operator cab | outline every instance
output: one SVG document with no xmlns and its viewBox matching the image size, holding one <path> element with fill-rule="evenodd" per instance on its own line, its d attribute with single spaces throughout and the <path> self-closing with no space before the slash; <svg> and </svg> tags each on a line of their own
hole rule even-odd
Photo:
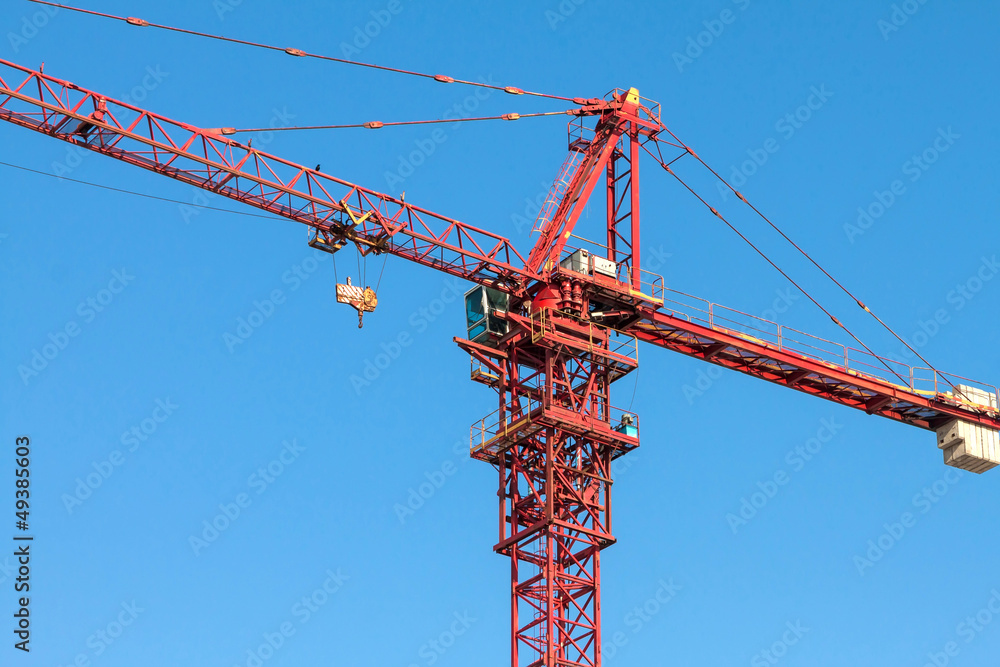
<svg viewBox="0 0 1000 667">
<path fill-rule="evenodd" d="M 465 303 L 468 335 L 468 339 L 474 342 L 489 345 L 493 343 L 508 332 L 509 323 L 497 316 L 497 312 L 502 314 L 507 312 L 509 299 L 507 294 L 494 289 L 481 286 L 476 286 L 465 294 Z"/>
</svg>

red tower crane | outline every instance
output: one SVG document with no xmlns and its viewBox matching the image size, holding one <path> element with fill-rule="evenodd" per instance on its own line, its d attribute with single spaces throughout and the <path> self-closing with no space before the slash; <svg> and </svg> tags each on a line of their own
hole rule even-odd
<svg viewBox="0 0 1000 667">
<path fill-rule="evenodd" d="M 998 389 L 928 368 L 915 368 L 744 314 L 664 287 L 662 278 L 641 269 L 638 163 L 644 150 L 672 175 L 671 163 L 684 157 L 701 160 L 662 124 L 658 105 L 640 97 L 635 89 L 615 90 L 603 99 L 579 100 L 569 127 L 569 155 L 536 220 L 537 242 L 525 258 L 502 236 L 252 148 L 221 129 L 204 129 L 168 118 L 7 61 L 0 61 L 0 119 L 309 226 L 311 247 L 334 254 L 350 242 L 363 254 L 391 254 L 477 284 L 466 296 L 469 336 L 454 341 L 472 357 L 471 379 L 498 391 L 498 408 L 472 426 L 471 456 L 494 465 L 498 475 L 498 538 L 493 550 L 511 558 L 511 665 L 595 667 L 601 664 L 600 553 L 615 541 L 611 521 L 612 461 L 639 446 L 639 416 L 611 404 L 611 384 L 636 369 L 639 340 L 867 412 L 935 432 L 947 464 L 980 473 L 1000 463 Z M 606 242 L 569 245 L 578 218 L 597 188 L 604 189 Z"/>
</svg>

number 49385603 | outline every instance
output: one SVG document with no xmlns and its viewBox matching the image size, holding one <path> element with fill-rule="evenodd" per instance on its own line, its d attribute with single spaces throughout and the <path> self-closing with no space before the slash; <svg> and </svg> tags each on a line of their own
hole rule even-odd
<svg viewBox="0 0 1000 667">
<path fill-rule="evenodd" d="M 16 501 L 16 515 L 20 522 L 27 523 L 29 512 L 29 500 L 30 496 L 29 485 L 30 441 L 28 437 L 17 437 L 16 442 L 16 479 L 15 483 L 16 489 L 15 493 Z M 18 523 L 19 527 L 23 524 Z"/>
</svg>

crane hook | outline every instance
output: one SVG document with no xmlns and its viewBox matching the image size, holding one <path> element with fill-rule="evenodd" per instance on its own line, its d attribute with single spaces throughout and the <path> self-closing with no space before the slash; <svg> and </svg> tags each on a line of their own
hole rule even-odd
<svg viewBox="0 0 1000 667">
<path fill-rule="evenodd" d="M 363 315 L 367 312 L 373 312 L 376 308 L 378 304 L 377 294 L 369 287 L 365 287 L 363 290 L 358 286 L 353 285 L 350 277 L 346 277 L 346 284 L 336 284 L 336 294 L 337 302 L 341 303 L 345 303 L 355 308 L 358 312 L 358 327 L 363 328 Z"/>
</svg>

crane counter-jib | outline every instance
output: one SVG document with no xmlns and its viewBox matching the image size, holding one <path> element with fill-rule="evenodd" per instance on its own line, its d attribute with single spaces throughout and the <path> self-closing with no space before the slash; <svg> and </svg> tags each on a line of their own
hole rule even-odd
<svg viewBox="0 0 1000 667">
<path fill-rule="evenodd" d="M 780 326 L 747 315 L 748 321 L 737 322 L 731 312 L 714 318 L 715 311 L 679 310 L 669 312 L 649 310 L 628 330 L 643 341 L 846 406 L 936 432 L 938 445 L 943 451 L 946 464 L 976 472 L 984 472 L 1000 463 L 1000 417 L 997 388 L 954 376 L 931 372 L 932 377 L 920 378 L 917 369 L 881 358 L 874 359 L 865 352 L 833 343 L 825 353 L 820 346 L 828 341 L 796 332 L 789 337 Z M 876 361 L 885 362 L 889 372 L 879 366 Z"/>
</svg>

